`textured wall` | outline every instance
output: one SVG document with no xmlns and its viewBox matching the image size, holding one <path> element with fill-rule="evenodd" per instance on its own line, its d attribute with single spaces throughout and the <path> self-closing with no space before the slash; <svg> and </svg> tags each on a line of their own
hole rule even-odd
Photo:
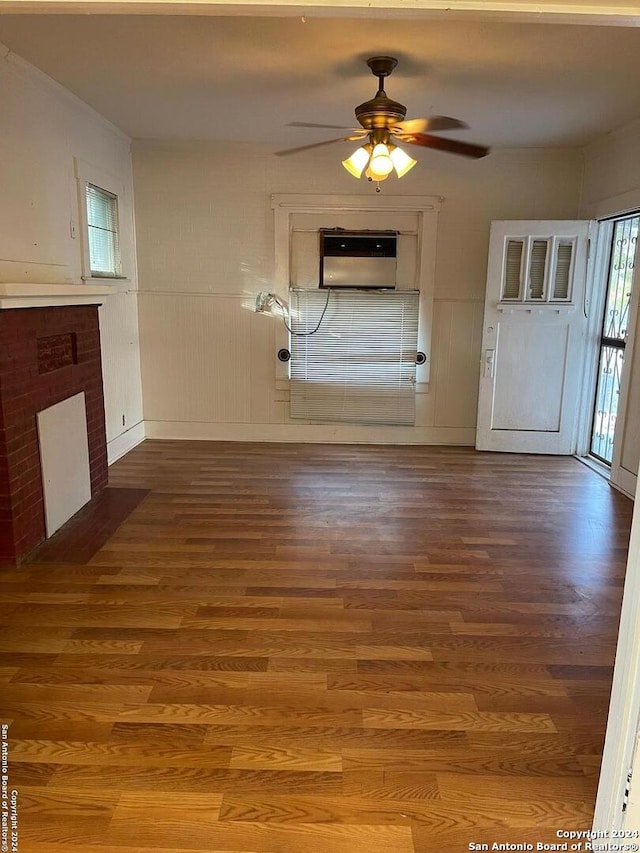
<svg viewBox="0 0 640 853">
<path fill-rule="evenodd" d="M 276 382 L 277 320 L 252 313 L 256 292 L 274 287 L 274 229 L 271 193 L 344 194 L 376 196 L 373 188 L 352 178 L 340 165 L 340 146 L 285 158 L 274 157 L 266 148 L 246 145 L 133 143 L 139 278 L 144 413 L 148 434 L 167 437 L 450 443 L 474 443 L 479 362 L 489 230 L 492 219 L 575 218 L 578 209 L 583 161 L 578 151 L 497 151 L 482 161 L 471 161 L 434 152 L 419 152 L 420 164 L 404 179 L 386 181 L 381 196 L 434 195 L 444 198 L 438 224 L 431 380 L 427 392 L 419 395 L 416 427 L 378 427 L 293 423 L 288 416 L 287 390 Z"/>
<path fill-rule="evenodd" d="M 123 268 L 129 280 L 112 284 L 112 292 L 99 310 L 103 341 L 103 362 L 108 442 L 126 450 L 128 430 L 142 420 L 138 332 L 137 327 L 137 288 L 130 147 L 130 140 L 106 120 L 58 84 L 0 45 L 0 113 L 2 120 L 0 139 L 0 161 L 8 167 L 2 170 L 2 191 L 0 195 L 0 281 L 36 283 L 82 283 L 82 237 L 80 232 L 79 189 L 75 174 L 78 161 L 105 174 L 122 188 L 119 194 L 119 214 Z"/>
<path fill-rule="evenodd" d="M 638 157 L 638 151 L 640 147 L 640 118 L 600 137 L 584 149 L 585 169 L 581 216 L 586 218 L 611 216 L 640 208 L 640 161 Z"/>
</svg>

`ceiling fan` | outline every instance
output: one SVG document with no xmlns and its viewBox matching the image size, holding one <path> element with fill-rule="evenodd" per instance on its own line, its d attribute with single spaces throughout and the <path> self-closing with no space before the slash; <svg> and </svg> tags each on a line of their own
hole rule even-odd
<svg viewBox="0 0 640 853">
<path fill-rule="evenodd" d="M 384 90 L 384 79 L 390 75 L 397 64 L 397 59 L 389 56 L 376 56 L 368 59 L 367 63 L 373 75 L 378 78 L 378 90 L 375 96 L 355 108 L 355 115 L 361 127 L 357 128 L 301 122 L 293 122 L 288 126 L 299 127 L 337 129 L 350 131 L 349 135 L 275 152 L 280 157 L 339 142 L 352 141 L 367 141 L 342 164 L 352 174 L 359 179 L 363 173 L 369 180 L 382 181 L 394 170 L 400 178 L 417 163 L 397 146 L 396 141 L 478 159 L 489 154 L 489 148 L 475 144 L 434 136 L 432 132 L 468 128 L 465 123 L 457 119 L 445 116 L 435 116 L 424 118 L 405 119 L 407 107 L 389 98 Z"/>
</svg>

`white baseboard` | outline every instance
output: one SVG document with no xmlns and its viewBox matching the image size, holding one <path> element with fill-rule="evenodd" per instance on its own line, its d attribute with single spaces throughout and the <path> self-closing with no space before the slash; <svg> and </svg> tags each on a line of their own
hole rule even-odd
<svg viewBox="0 0 640 853">
<path fill-rule="evenodd" d="M 145 439 L 145 422 L 141 421 L 116 437 L 107 443 L 107 451 L 108 465 L 112 464 Z"/>
<path fill-rule="evenodd" d="M 637 477 L 635 474 L 621 466 L 614 468 L 612 466 L 610 481 L 611 485 L 623 494 L 633 500 L 635 499 L 637 484 Z"/>
<path fill-rule="evenodd" d="M 240 423 L 207 423 L 146 420 L 144 424 L 145 437 L 149 439 L 205 440 L 224 441 L 277 442 L 372 444 L 447 445 L 475 446 L 475 428 L 382 426 L 345 424 L 262 424 Z"/>
</svg>

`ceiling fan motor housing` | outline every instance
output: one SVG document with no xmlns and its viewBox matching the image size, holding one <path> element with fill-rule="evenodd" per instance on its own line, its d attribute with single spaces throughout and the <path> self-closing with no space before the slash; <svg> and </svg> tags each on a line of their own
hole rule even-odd
<svg viewBox="0 0 640 853">
<path fill-rule="evenodd" d="M 358 121 L 366 130 L 389 128 L 405 119 L 407 109 L 404 105 L 389 99 L 382 90 L 372 99 L 356 107 L 355 114 Z"/>
<path fill-rule="evenodd" d="M 386 56 L 375 56 L 366 61 L 374 75 L 378 77 L 379 88 L 374 98 L 361 104 L 355 108 L 355 114 L 359 123 L 367 130 L 388 129 L 405 118 L 407 109 L 404 105 L 388 98 L 383 87 L 383 81 L 393 70 L 397 64 L 397 58 Z"/>
</svg>

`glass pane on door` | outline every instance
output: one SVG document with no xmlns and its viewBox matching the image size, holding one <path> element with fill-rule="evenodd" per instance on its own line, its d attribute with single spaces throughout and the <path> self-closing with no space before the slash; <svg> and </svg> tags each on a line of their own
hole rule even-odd
<svg viewBox="0 0 640 853">
<path fill-rule="evenodd" d="M 624 349 L 619 347 L 602 346 L 600 353 L 596 400 L 593 423 L 591 446 L 591 454 L 610 465 L 613 457 L 613 445 L 622 366 L 624 358 Z"/>
<path fill-rule="evenodd" d="M 593 417 L 590 453 L 604 463 L 611 465 L 613 456 L 613 444 L 620 388 L 620 383 L 628 325 L 640 215 L 616 221 L 614 228 L 609 266 L 606 298 L 602 329 L 596 394 Z"/>
</svg>

